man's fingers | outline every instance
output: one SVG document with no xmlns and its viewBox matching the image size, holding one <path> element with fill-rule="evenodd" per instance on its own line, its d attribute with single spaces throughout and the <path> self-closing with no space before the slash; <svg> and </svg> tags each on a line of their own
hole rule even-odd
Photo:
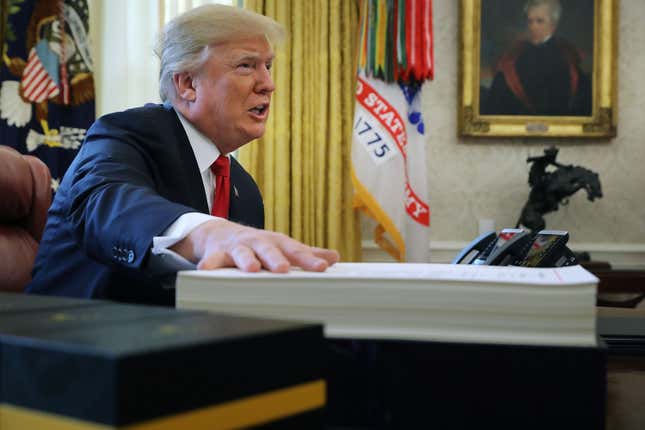
<svg viewBox="0 0 645 430">
<path fill-rule="evenodd" d="M 206 270 L 224 267 L 235 267 L 248 272 L 256 272 L 264 268 L 270 271 L 280 273 L 288 272 L 292 264 L 308 271 L 324 271 L 331 265 L 339 261 L 339 253 L 333 250 L 308 246 L 281 233 L 258 230 L 222 220 L 218 222 L 204 223 L 204 227 L 196 229 L 189 235 L 190 240 L 186 240 L 186 245 L 181 249 L 196 250 L 191 253 L 185 252 L 181 254 L 188 258 L 201 256 L 197 268 L 201 270 Z"/>
<path fill-rule="evenodd" d="M 261 263 L 256 256 L 252 249 L 245 245 L 237 245 L 231 250 L 230 254 L 235 266 L 239 268 L 240 270 L 248 272 L 255 272 L 259 271 L 262 267 Z"/>
<path fill-rule="evenodd" d="M 261 268 L 261 264 L 255 256 L 253 252 L 247 247 L 242 245 L 238 245 L 229 253 L 222 251 L 213 251 L 209 253 L 198 263 L 197 268 L 199 270 L 210 270 L 227 267 L 236 267 L 247 272 L 258 272 Z"/>
<path fill-rule="evenodd" d="M 324 259 L 314 256 L 311 252 L 307 251 L 303 251 L 302 253 L 298 253 L 296 256 L 299 262 L 295 263 L 304 270 L 309 271 L 320 272 L 324 271 L 329 267 L 329 263 Z"/>
<path fill-rule="evenodd" d="M 332 264 L 338 261 L 339 256 L 336 251 L 307 246 L 292 240 L 282 243 L 282 250 L 291 263 L 308 271 L 324 271 Z"/>
<path fill-rule="evenodd" d="M 217 251 L 208 254 L 201 259 L 197 265 L 197 270 L 210 270 L 218 268 L 227 267 L 233 267 L 233 261 L 226 253 Z"/>
<path fill-rule="evenodd" d="M 268 242 L 262 241 L 258 241 L 252 246 L 256 256 L 261 262 L 263 267 L 272 272 L 281 273 L 285 273 L 289 271 L 290 267 L 290 262 L 283 254 L 279 248 Z"/>
<path fill-rule="evenodd" d="M 313 254 L 318 257 L 324 259 L 331 265 L 338 262 L 340 259 L 340 254 L 335 250 L 323 248 L 315 247 L 310 247 Z"/>
</svg>

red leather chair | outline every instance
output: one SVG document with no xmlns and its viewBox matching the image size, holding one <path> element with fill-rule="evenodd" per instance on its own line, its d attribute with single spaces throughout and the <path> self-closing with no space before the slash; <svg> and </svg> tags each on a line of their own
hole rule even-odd
<svg viewBox="0 0 645 430">
<path fill-rule="evenodd" d="M 0 145 L 0 291 L 22 292 L 31 278 L 31 273 L 41 237 L 44 229 L 48 209 L 51 203 L 51 176 L 48 167 L 36 157 L 23 155 L 9 147 Z"/>
</svg>

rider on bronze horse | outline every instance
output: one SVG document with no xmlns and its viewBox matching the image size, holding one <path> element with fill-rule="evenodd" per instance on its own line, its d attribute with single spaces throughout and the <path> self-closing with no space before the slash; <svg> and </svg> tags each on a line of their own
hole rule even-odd
<svg viewBox="0 0 645 430">
<path fill-rule="evenodd" d="M 528 200 L 522 210 L 517 226 L 522 225 L 536 232 L 545 228 L 544 214 L 558 209 L 559 204 L 567 205 L 569 197 L 580 189 L 585 189 L 587 193 L 587 198 L 591 201 L 602 196 L 601 186 L 598 174 L 588 169 L 578 166 L 564 165 L 555 161 L 559 150 L 555 147 L 545 148 L 543 156 L 527 157 L 527 163 L 533 163 L 530 169 L 528 181 L 531 189 Z M 557 170 L 550 172 L 546 170 L 548 166 L 555 166 Z"/>
</svg>

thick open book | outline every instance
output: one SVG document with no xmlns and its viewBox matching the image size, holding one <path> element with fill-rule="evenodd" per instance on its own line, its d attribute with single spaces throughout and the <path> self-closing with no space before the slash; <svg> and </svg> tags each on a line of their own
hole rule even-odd
<svg viewBox="0 0 645 430">
<path fill-rule="evenodd" d="M 338 263 L 323 273 L 306 272 L 296 269 L 286 274 L 276 274 L 267 272 L 245 273 L 235 269 L 179 272 L 177 279 L 177 307 L 210 310 L 252 316 L 324 322 L 326 336 L 338 338 L 422 340 L 506 344 L 596 346 L 595 308 L 598 279 L 580 266 L 557 268 L 538 268 L 435 264 L 366 263 Z"/>
</svg>

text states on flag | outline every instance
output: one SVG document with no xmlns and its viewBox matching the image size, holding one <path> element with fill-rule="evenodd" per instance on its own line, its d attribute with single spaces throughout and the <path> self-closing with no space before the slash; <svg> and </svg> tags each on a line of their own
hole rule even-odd
<svg viewBox="0 0 645 430">
<path fill-rule="evenodd" d="M 405 179 L 405 203 L 406 213 L 415 221 L 425 226 L 429 226 L 429 205 L 422 200 L 414 190 L 409 179 L 407 165 L 407 148 L 408 138 L 405 124 L 398 111 L 377 91 L 365 80 L 359 77 L 357 81 L 356 97 L 357 105 L 354 132 L 354 140 L 360 143 L 372 155 L 372 159 L 379 164 L 394 156 L 390 150 L 394 145 L 403 158 L 405 167 L 403 172 Z M 382 126 L 387 134 L 378 133 Z M 363 108 L 367 115 L 363 115 L 359 106 Z M 387 153 L 391 154 L 386 158 L 384 157 Z M 373 144 L 379 144 L 372 149 Z M 380 127 L 375 125 L 380 123 Z"/>
<path fill-rule="evenodd" d="M 363 79 L 359 77 L 357 81 L 356 97 L 356 101 L 368 111 L 372 116 L 376 120 L 385 128 L 398 148 L 403 157 L 406 158 L 406 152 L 407 136 L 404 124 L 398 112 L 392 107 L 388 101 L 384 98 L 370 85 Z"/>
</svg>

